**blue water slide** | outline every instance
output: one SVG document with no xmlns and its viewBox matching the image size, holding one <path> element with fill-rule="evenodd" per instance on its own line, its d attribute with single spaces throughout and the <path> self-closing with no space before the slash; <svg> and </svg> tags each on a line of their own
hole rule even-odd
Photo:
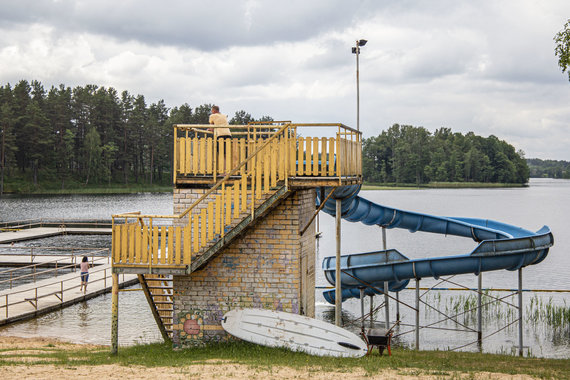
<svg viewBox="0 0 570 380">
<path fill-rule="evenodd" d="M 346 255 L 341 256 L 341 283 L 343 300 L 360 295 L 360 288 L 365 288 L 365 294 L 379 294 L 383 288 L 383 282 L 389 282 L 389 291 L 398 291 L 404 288 L 410 279 L 432 277 L 437 279 L 441 276 L 470 273 L 477 274 L 487 271 L 504 270 L 514 270 L 541 262 L 547 256 L 549 249 L 554 243 L 553 236 L 547 225 L 536 232 L 492 220 L 472 218 L 442 217 L 396 209 L 377 204 L 358 196 L 360 185 L 333 188 L 322 188 L 317 191 L 318 204 L 329 195 L 330 191 L 335 191 L 322 207 L 324 211 L 334 216 L 336 212 L 336 199 L 341 200 L 341 217 L 349 221 L 382 226 L 388 228 L 402 228 L 414 232 L 419 231 L 472 238 L 478 244 L 472 252 L 460 255 L 417 259 L 411 260 L 396 250 L 379 251 Z M 323 268 L 327 281 L 335 285 L 336 257 L 326 257 L 323 261 Z M 335 290 L 329 290 L 322 292 L 328 302 L 334 303 Z"/>
</svg>

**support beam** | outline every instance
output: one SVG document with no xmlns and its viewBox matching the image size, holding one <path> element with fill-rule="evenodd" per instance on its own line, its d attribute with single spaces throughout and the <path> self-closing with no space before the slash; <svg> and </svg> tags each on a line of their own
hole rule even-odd
<svg viewBox="0 0 570 380">
<path fill-rule="evenodd" d="M 116 355 L 118 352 L 118 311 L 119 313 L 118 305 L 119 285 L 118 274 L 113 272 L 112 277 L 112 301 L 111 336 L 111 354 Z"/>
<path fill-rule="evenodd" d="M 370 328 L 373 328 L 374 320 L 374 304 L 373 299 L 374 301 L 374 295 L 372 294 L 368 297 L 370 297 Z"/>
<path fill-rule="evenodd" d="M 478 319 L 477 334 L 477 339 L 478 345 L 480 352 L 482 349 L 482 273 L 478 273 L 478 300 L 477 315 Z"/>
<path fill-rule="evenodd" d="M 419 294 L 420 288 L 420 279 L 416 278 L 415 292 L 416 294 L 416 309 L 415 330 L 415 346 L 416 350 L 419 350 L 419 335 L 420 330 L 419 329 L 420 307 L 420 298 Z"/>
<path fill-rule="evenodd" d="M 399 322 L 400 320 L 400 309 L 399 292 L 396 292 L 396 321 Z"/>
<path fill-rule="evenodd" d="M 383 293 L 384 291 L 385 313 L 385 327 L 386 329 L 390 329 L 390 325 L 389 304 L 389 295 L 388 297 L 389 289 L 388 281 L 384 281 L 384 286 Z M 382 234 L 383 250 L 385 251 L 387 250 L 386 231 L 386 227 L 382 227 Z"/>
<path fill-rule="evenodd" d="M 364 292 L 365 288 L 360 288 L 360 297 L 361 315 L 361 323 L 362 331 L 364 331 L 365 325 L 364 305 L 364 296 L 365 298 Z"/>
<path fill-rule="evenodd" d="M 342 309 L 342 300 L 341 277 L 341 234 L 341 200 L 337 198 L 336 203 L 336 257 L 335 280 L 335 324 L 338 326 L 342 326 L 342 321 L 341 317 Z"/>
<path fill-rule="evenodd" d="M 523 356 L 523 306 L 522 283 L 522 268 L 519 268 L 518 273 L 518 295 L 519 327 L 519 356 Z"/>
</svg>

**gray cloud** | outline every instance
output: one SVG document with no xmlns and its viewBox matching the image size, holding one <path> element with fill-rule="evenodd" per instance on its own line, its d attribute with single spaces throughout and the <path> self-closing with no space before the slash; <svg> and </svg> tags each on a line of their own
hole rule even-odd
<svg viewBox="0 0 570 380">
<path fill-rule="evenodd" d="M 149 1 L 0 0 L 0 79 L 13 84 L 21 79 L 38 79 L 47 87 L 61 83 L 71 86 L 92 83 L 146 95 L 148 103 L 164 98 L 168 105 L 218 103 L 229 115 L 242 108 L 255 116 L 270 115 L 276 118 L 312 122 L 340 122 L 354 126 L 356 118 L 355 57 L 349 51 L 356 38 L 369 39 L 361 55 L 361 128 L 368 138 L 395 123 L 420 125 L 432 130 L 445 126 L 457 131 L 486 135 L 493 134 L 514 144 L 532 157 L 570 159 L 570 122 L 568 80 L 557 67 L 552 38 L 563 26 L 570 12 L 570 2 L 559 0 L 539 3 L 531 0 L 481 1 L 476 2 L 441 0 L 427 2 L 409 1 L 243 1 L 169 1 L 160 3 Z"/>
</svg>

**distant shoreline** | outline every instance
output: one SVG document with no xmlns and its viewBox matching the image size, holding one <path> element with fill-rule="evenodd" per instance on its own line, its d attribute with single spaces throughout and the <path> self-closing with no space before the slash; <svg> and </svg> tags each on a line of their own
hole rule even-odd
<svg viewBox="0 0 570 380">
<path fill-rule="evenodd" d="M 456 189 L 479 188 L 515 188 L 528 187 L 528 184 L 498 183 L 465 182 L 433 182 L 419 185 L 413 184 L 395 184 L 391 183 L 383 184 L 370 183 L 364 182 L 361 190 L 403 190 L 426 189 Z"/>
<path fill-rule="evenodd" d="M 170 185 L 147 186 L 141 185 L 139 186 L 131 186 L 88 187 L 65 189 L 41 189 L 33 191 L 5 191 L 3 195 L 104 195 L 123 194 L 146 193 L 171 193 L 174 187 Z M 362 186 L 362 190 L 403 190 L 426 189 L 440 189 L 485 188 L 513 188 L 528 187 L 528 184 L 492 183 L 466 182 L 434 182 L 419 185 L 413 184 L 377 183 L 372 183 L 364 182 Z"/>
</svg>

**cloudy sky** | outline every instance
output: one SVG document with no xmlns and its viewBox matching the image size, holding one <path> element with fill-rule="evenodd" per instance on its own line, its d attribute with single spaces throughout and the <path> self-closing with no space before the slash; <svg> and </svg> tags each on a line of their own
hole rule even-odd
<svg viewBox="0 0 570 380">
<path fill-rule="evenodd" d="M 68 86 L 95 84 L 145 95 L 148 104 L 163 99 L 170 108 L 187 102 L 192 106 L 208 103 L 219 104 L 223 112 L 232 116 L 238 110 L 245 110 L 257 118 L 265 115 L 297 122 L 339 122 L 356 127 L 356 61 L 351 49 L 357 39 L 368 39 L 360 55 L 360 127 L 366 137 L 374 136 L 395 123 L 423 126 L 431 131 L 444 126 L 463 133 L 470 131 L 483 136 L 493 134 L 525 152 L 527 157 L 570 160 L 570 82 L 557 65 L 553 37 L 570 17 L 570 1 L 482 0 L 384 1 L 332 0 L 204 1 L 182 0 L 0 0 L 0 82 L 13 84 L 22 79 L 37 79 L 47 88 L 62 83 Z"/>
</svg>

